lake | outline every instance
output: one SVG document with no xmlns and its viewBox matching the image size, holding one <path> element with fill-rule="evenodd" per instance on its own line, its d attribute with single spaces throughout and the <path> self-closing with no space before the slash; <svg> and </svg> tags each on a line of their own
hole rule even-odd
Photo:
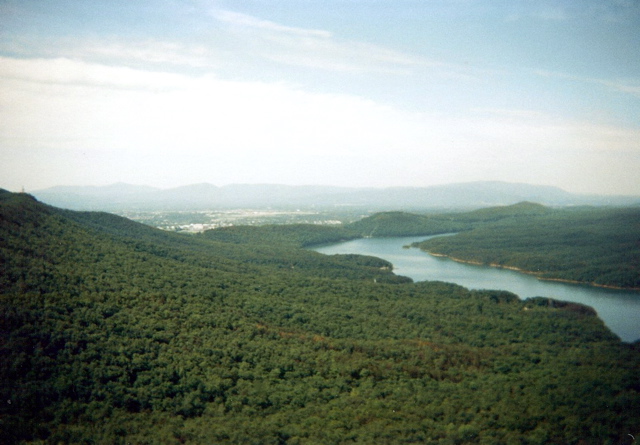
<svg viewBox="0 0 640 445">
<path fill-rule="evenodd" d="M 375 256 L 394 263 L 394 273 L 409 277 L 416 281 L 432 280 L 456 283 L 470 289 L 495 289 L 511 291 L 523 298 L 540 296 L 585 304 L 594 308 L 607 326 L 624 341 L 631 342 L 640 339 L 640 291 L 629 291 L 539 280 L 532 276 L 514 271 L 492 267 L 459 263 L 445 258 L 433 256 L 416 248 L 407 249 L 402 247 L 431 237 L 416 237 L 368 238 L 312 248 L 316 251 L 325 254 L 358 254 Z"/>
</svg>

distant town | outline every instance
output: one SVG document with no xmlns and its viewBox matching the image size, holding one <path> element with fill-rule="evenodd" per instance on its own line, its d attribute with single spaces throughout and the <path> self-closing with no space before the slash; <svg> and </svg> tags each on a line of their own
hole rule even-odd
<svg viewBox="0 0 640 445">
<path fill-rule="evenodd" d="M 244 225 L 289 224 L 303 224 L 336 225 L 356 220 L 365 215 L 355 215 L 348 213 L 324 212 L 301 210 L 289 211 L 285 210 L 257 209 L 235 209 L 231 210 L 181 211 L 122 211 L 117 214 L 138 222 L 164 230 L 177 232 L 196 233 L 225 226 Z"/>
</svg>

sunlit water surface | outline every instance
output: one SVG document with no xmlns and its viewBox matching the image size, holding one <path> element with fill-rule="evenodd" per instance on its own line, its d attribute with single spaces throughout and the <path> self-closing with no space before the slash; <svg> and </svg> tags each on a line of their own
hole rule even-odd
<svg viewBox="0 0 640 445">
<path fill-rule="evenodd" d="M 497 289 L 510 291 L 524 298 L 540 296 L 585 304 L 594 308 L 607 326 L 624 341 L 631 342 L 640 339 L 640 291 L 627 291 L 572 284 L 538 280 L 533 276 L 514 271 L 492 267 L 464 264 L 440 257 L 435 257 L 416 248 L 407 249 L 402 247 L 430 237 L 415 237 L 369 238 L 312 248 L 316 251 L 325 254 L 345 254 L 349 253 L 375 256 L 393 262 L 395 274 L 411 277 L 414 281 L 435 280 L 455 283 L 471 289 Z"/>
</svg>

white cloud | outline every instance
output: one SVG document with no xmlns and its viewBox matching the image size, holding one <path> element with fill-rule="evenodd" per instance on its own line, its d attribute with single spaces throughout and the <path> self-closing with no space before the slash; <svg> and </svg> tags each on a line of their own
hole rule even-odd
<svg viewBox="0 0 640 445">
<path fill-rule="evenodd" d="M 498 140 L 507 146 L 520 147 L 529 147 L 535 152 L 549 149 L 558 150 L 569 150 L 573 152 L 599 152 L 640 153 L 640 146 L 637 141 L 640 140 L 640 128 L 609 125 L 582 120 L 568 119 L 558 115 L 553 115 L 534 110 L 518 109 L 507 109 L 479 108 L 472 110 L 475 115 L 468 122 L 475 130 L 475 134 L 489 140 Z"/>
<path fill-rule="evenodd" d="M 286 26 L 244 14 L 226 10 L 213 10 L 212 15 L 221 21 L 237 26 L 251 28 L 262 29 L 271 32 L 290 34 L 305 37 L 331 38 L 332 34 L 327 31 L 301 28 Z"/>
<path fill-rule="evenodd" d="M 133 89 L 146 89 L 151 90 L 175 88 L 183 84 L 183 76 L 169 73 L 142 71 L 124 67 L 112 67 L 99 64 L 76 61 L 66 58 L 44 59 L 17 59 L 0 56 L 0 78 L 48 84 L 64 84 L 74 86 L 82 86 Z"/>
<path fill-rule="evenodd" d="M 599 83 L 616 91 L 623 93 L 630 94 L 636 97 L 640 98 L 640 81 L 636 80 L 635 82 L 631 81 L 632 82 L 621 80 L 614 80 L 592 79 L 591 81 L 595 83 Z"/>
<path fill-rule="evenodd" d="M 269 149 L 281 154 L 302 150 L 321 153 L 378 149 L 395 134 L 393 139 L 402 141 L 407 133 L 402 113 L 353 96 L 308 93 L 280 83 L 240 82 L 221 80 L 211 76 L 192 77 L 178 74 L 153 72 L 60 59 L 20 60 L 2 57 L 0 65 L 3 122 L 0 126 L 0 134 L 15 139 L 31 139 L 39 132 L 41 140 L 56 146 L 74 141 L 83 141 L 87 149 L 131 149 L 153 152 L 157 150 L 208 150 L 252 152 Z"/>
<path fill-rule="evenodd" d="M 285 83 L 245 82 L 222 80 L 209 75 L 194 76 L 146 71 L 59 59 L 19 60 L 5 57 L 0 60 L 0 141 L 4 157 L 0 176 L 11 177 L 28 156 L 31 171 L 66 171 L 62 179 L 51 179 L 49 185 L 87 177 L 85 170 L 92 169 L 97 177 L 137 182 L 126 175 L 142 174 L 145 182 L 158 185 L 159 179 L 176 178 L 173 185 L 202 181 L 320 182 L 347 185 L 416 185 L 488 178 L 553 183 L 570 169 L 583 164 L 582 175 L 612 154 L 630 160 L 627 165 L 637 165 L 639 130 L 563 120 L 525 109 L 484 108 L 464 117 L 407 112 L 351 95 L 309 93 Z M 583 161 L 570 165 L 572 157 Z"/>
<path fill-rule="evenodd" d="M 249 49 L 258 57 L 290 65 L 343 72 L 372 72 L 403 73 L 419 67 L 445 66 L 444 64 L 367 43 L 341 40 L 328 31 L 285 26 L 236 12 L 215 10 L 212 14 L 219 21 L 226 24 L 242 45 Z"/>
<path fill-rule="evenodd" d="M 546 77 L 562 79 L 578 82 L 600 85 L 605 87 L 613 91 L 632 95 L 640 98 L 640 79 L 606 79 L 578 76 L 565 73 L 542 70 L 536 70 L 534 73 L 542 77 Z"/>
<path fill-rule="evenodd" d="M 483 114 L 487 114 L 505 118 L 533 119 L 539 119 L 544 118 L 547 116 L 540 111 L 524 109 L 491 108 L 474 108 L 470 110 L 474 113 Z"/>
<path fill-rule="evenodd" d="M 194 67 L 206 67 L 210 68 L 215 66 L 215 52 L 212 48 L 202 44 L 194 44 L 190 45 L 174 42 L 147 39 L 139 41 L 121 41 L 117 40 L 89 42 L 78 42 L 67 51 L 72 56 L 91 59 L 96 58 L 136 64 L 155 64 Z"/>
<path fill-rule="evenodd" d="M 264 68 L 261 64 L 276 63 L 266 68 L 279 70 L 280 75 L 285 74 L 282 68 L 299 67 L 339 73 L 366 74 L 376 73 L 393 74 L 423 73 L 428 70 L 449 77 L 468 79 L 472 68 L 438 61 L 366 42 L 342 39 L 327 30 L 309 29 L 284 25 L 245 14 L 226 10 L 212 10 L 208 22 L 203 17 L 194 29 L 173 40 L 167 39 L 108 36 L 84 36 L 80 38 L 68 36 L 50 36 L 44 41 L 35 36 L 16 36 L 0 45 L 6 53 L 20 54 L 24 57 L 61 58 L 137 68 L 151 67 L 161 70 L 185 70 L 195 69 L 231 73 Z"/>
</svg>

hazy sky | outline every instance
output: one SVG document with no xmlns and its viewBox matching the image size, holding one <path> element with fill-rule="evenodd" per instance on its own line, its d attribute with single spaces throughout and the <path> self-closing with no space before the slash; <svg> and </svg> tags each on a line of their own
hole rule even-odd
<svg viewBox="0 0 640 445">
<path fill-rule="evenodd" d="M 56 185 L 103 185 L 119 182 L 168 187 L 204 182 L 220 185 L 232 183 L 318 184 L 356 186 L 419 186 L 480 180 L 496 180 L 556 185 L 573 192 L 640 194 L 640 4 L 639 0 L 506 1 L 474 0 L 301 0 L 295 1 L 139 0 L 0 0 L 0 188 L 33 190 Z"/>
</svg>

